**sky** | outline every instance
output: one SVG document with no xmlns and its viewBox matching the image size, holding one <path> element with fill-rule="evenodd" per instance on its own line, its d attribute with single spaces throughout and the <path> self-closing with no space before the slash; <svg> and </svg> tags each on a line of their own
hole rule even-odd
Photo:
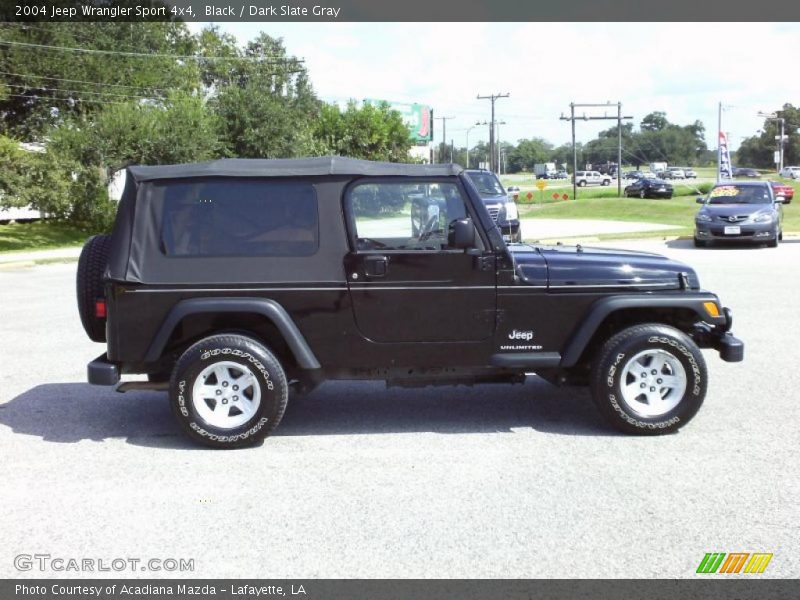
<svg viewBox="0 0 800 600">
<path fill-rule="evenodd" d="M 499 138 L 513 142 L 522 138 L 541 137 L 557 145 L 571 141 L 570 123 L 558 118 L 569 113 L 569 103 L 614 103 L 613 107 L 577 109 L 577 114 L 593 116 L 616 115 L 616 102 L 622 102 L 624 116 L 633 116 L 634 127 L 651 111 L 664 111 L 670 122 L 685 125 L 700 119 L 705 126 L 709 147 L 715 148 L 719 102 L 723 103 L 722 130 L 728 132 L 733 149 L 764 126 L 758 111 L 773 112 L 787 102 L 800 105 L 800 82 L 796 57 L 800 55 L 800 23 L 280 23 L 219 23 L 243 44 L 262 31 L 283 39 L 289 54 L 305 60 L 314 89 L 321 99 L 332 102 L 369 98 L 428 104 L 434 109 L 436 140 L 441 140 L 441 117 L 454 117 L 447 121 L 447 138 L 464 147 L 468 129 L 477 122 L 490 120 L 490 102 L 475 96 L 506 93 L 511 95 L 496 102 L 496 120 L 501 121 Z M 586 143 L 600 131 L 614 126 L 614 121 L 577 121 L 576 138 Z M 488 138 L 488 126 L 477 126 L 469 131 L 469 146 Z M 206 24 L 193 22 L 190 26 L 195 32 Z"/>
</svg>

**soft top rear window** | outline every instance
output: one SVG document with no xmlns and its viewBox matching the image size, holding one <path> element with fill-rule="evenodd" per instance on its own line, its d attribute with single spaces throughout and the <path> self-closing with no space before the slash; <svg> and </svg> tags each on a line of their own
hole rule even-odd
<svg viewBox="0 0 800 600">
<path fill-rule="evenodd" d="M 161 238 L 163 252 L 169 257 L 308 256 L 317 252 L 319 244 L 318 207 L 314 188 L 310 183 L 264 179 L 245 179 L 220 177 L 152 182 L 156 195 L 163 194 L 163 207 Z"/>
</svg>

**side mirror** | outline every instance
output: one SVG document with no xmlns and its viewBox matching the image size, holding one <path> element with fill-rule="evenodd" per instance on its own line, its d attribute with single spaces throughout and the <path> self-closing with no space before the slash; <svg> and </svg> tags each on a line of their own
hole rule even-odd
<svg viewBox="0 0 800 600">
<path fill-rule="evenodd" d="M 697 197 L 696 199 L 696 203 L 699 204 L 703 204 L 705 201 L 706 200 L 702 197 Z"/>
<path fill-rule="evenodd" d="M 465 218 L 452 221 L 449 227 L 448 236 L 448 244 L 450 248 L 465 249 L 470 248 L 474 246 L 476 231 L 475 226 L 471 219 Z"/>
</svg>

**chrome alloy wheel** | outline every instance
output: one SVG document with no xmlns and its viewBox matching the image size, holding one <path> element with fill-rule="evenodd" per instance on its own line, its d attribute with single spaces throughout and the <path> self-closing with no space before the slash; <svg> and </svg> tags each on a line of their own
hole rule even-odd
<svg viewBox="0 0 800 600">
<path fill-rule="evenodd" d="M 687 375 L 684 367 L 674 355 L 664 350 L 645 350 L 632 357 L 624 366 L 620 381 L 623 402 L 634 412 L 642 417 L 660 417 L 673 409 L 681 402 L 687 387 Z"/>
<path fill-rule="evenodd" d="M 250 420 L 259 408 L 261 399 L 261 387 L 253 372 L 246 366 L 235 362 L 223 361 L 209 365 L 196 378 L 193 386 L 192 397 L 193 406 L 199 416 L 211 426 L 222 429 L 229 429 L 241 426 Z"/>
</svg>

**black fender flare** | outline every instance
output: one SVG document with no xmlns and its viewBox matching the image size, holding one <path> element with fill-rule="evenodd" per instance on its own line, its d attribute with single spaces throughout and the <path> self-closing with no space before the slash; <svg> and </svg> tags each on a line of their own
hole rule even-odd
<svg viewBox="0 0 800 600">
<path fill-rule="evenodd" d="M 170 336 L 180 321 L 190 315 L 204 313 L 253 313 L 262 315 L 274 324 L 292 352 L 300 368 L 310 370 L 320 369 L 321 366 L 305 339 L 290 316 L 282 306 L 273 300 L 253 297 L 237 298 L 220 298 L 208 297 L 182 300 L 173 307 L 160 326 L 149 347 L 145 356 L 145 362 L 155 362 L 160 358 Z"/>
<path fill-rule="evenodd" d="M 668 308 L 679 308 L 688 309 L 696 313 L 699 321 L 704 321 L 726 330 L 728 326 L 728 320 L 721 308 L 717 296 L 711 293 L 701 293 L 687 294 L 646 294 L 631 296 L 613 296 L 600 299 L 591 305 L 588 313 L 569 337 L 563 349 L 560 367 L 567 367 L 575 366 L 584 350 L 602 322 L 612 313 L 622 310 L 634 308 L 649 308 L 653 309 Z M 721 313 L 719 317 L 712 317 L 704 310 L 703 302 L 714 302 L 720 309 Z"/>
</svg>

